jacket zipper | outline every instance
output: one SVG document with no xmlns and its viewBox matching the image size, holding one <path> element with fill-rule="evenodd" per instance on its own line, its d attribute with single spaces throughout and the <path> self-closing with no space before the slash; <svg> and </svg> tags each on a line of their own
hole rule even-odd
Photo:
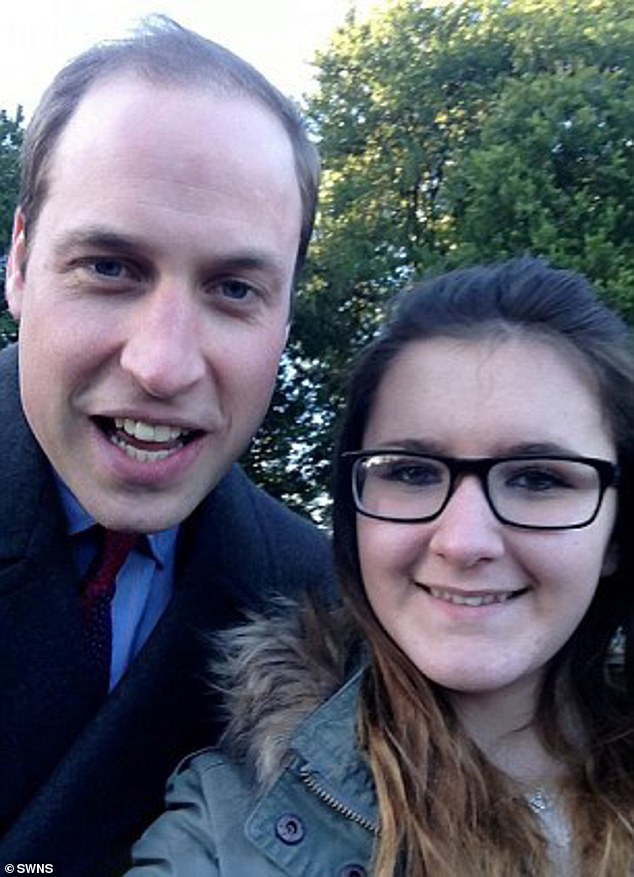
<svg viewBox="0 0 634 877">
<path fill-rule="evenodd" d="M 313 775 L 300 769 L 300 776 L 303 782 L 308 788 L 312 792 L 322 801 L 338 813 L 369 831 L 377 837 L 379 831 L 378 826 L 360 814 L 356 812 L 339 801 L 330 793 L 323 789 L 315 779 Z"/>
</svg>

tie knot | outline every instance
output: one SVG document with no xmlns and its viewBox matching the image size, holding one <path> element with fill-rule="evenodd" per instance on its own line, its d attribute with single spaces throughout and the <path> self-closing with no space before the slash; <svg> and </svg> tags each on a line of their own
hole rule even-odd
<svg viewBox="0 0 634 877">
<path fill-rule="evenodd" d="M 101 560 L 99 566 L 100 570 L 107 571 L 109 575 L 115 576 L 125 561 L 138 539 L 138 534 L 117 532 L 112 530 L 103 529 L 102 534 L 102 543 Z"/>
<path fill-rule="evenodd" d="M 108 594 L 112 596 L 116 577 L 130 552 L 139 538 L 137 534 L 124 533 L 110 530 L 100 527 L 98 531 L 100 540 L 100 546 L 96 558 L 87 575 L 84 590 L 84 601 L 89 601 L 100 594 Z"/>
</svg>

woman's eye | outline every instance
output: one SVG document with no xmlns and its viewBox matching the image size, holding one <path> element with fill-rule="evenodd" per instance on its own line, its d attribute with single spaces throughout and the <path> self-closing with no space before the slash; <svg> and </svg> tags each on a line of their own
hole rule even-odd
<svg viewBox="0 0 634 877">
<path fill-rule="evenodd" d="M 385 470 L 383 477 L 387 480 L 411 486 L 417 486 L 421 487 L 425 486 L 436 485 L 442 478 L 441 474 L 433 467 L 416 464 L 393 464 Z"/>
<path fill-rule="evenodd" d="M 556 474 L 548 471 L 536 469 L 527 469 L 518 472 L 508 477 L 506 482 L 507 486 L 537 492 L 541 492 L 559 488 L 566 488 L 568 485 L 563 479 Z"/>
</svg>

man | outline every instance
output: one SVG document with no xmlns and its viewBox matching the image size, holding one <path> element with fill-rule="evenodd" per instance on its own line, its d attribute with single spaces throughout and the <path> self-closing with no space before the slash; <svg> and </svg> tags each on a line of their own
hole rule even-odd
<svg viewBox="0 0 634 877">
<path fill-rule="evenodd" d="M 224 626 L 283 589 L 327 586 L 330 552 L 316 530 L 256 489 L 234 464 L 264 417 L 287 335 L 293 280 L 304 256 L 313 223 L 318 175 L 318 161 L 291 104 L 251 67 L 222 48 L 162 17 L 151 21 L 129 39 L 93 47 L 60 72 L 37 108 L 25 137 L 22 187 L 7 270 L 6 294 L 12 314 L 20 321 L 20 343 L 0 356 L 0 417 L 4 426 L 0 496 L 0 740 L 3 762 L 0 790 L 0 863 L 53 863 L 64 877 L 112 875 L 125 869 L 128 846 L 160 809 L 165 779 L 183 754 L 212 740 L 209 694 L 205 690 L 203 632 Z M 112 604 L 107 606 L 109 694 L 100 688 L 86 625 L 86 586 L 98 542 L 94 522 L 115 532 L 141 534 L 118 575 Z"/>
</svg>

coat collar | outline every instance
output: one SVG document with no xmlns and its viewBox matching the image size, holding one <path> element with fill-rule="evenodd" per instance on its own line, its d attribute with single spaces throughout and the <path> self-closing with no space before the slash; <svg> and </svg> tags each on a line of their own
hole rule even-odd
<svg viewBox="0 0 634 877">
<path fill-rule="evenodd" d="M 274 615 L 252 615 L 248 623 L 221 634 L 215 641 L 221 656 L 215 655 L 213 685 L 222 692 L 229 721 L 221 744 L 231 758 L 247 761 L 262 787 L 270 786 L 293 757 L 298 757 L 311 769 L 337 783 L 358 765 L 358 754 L 355 744 L 356 704 L 364 660 L 363 650 L 352 621 L 344 607 L 327 608 L 307 598 L 300 604 L 278 601 Z"/>
<path fill-rule="evenodd" d="M 360 687 L 365 667 L 360 667 L 340 689 L 302 723 L 291 740 L 290 748 L 297 756 L 292 768 L 305 778 L 310 777 L 312 788 L 319 788 L 322 794 L 333 800 L 368 823 L 375 824 L 377 819 L 377 806 L 375 789 L 371 774 L 358 749 L 356 725 Z"/>
</svg>

